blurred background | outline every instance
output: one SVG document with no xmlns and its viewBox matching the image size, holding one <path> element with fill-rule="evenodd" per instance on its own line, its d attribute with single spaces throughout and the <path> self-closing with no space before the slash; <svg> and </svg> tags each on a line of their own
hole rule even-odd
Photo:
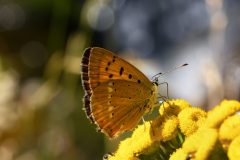
<svg viewBox="0 0 240 160">
<path fill-rule="evenodd" d="M 102 159 L 104 154 L 115 150 L 119 139 L 110 141 L 103 134 L 95 132 L 95 126 L 90 124 L 82 109 L 83 90 L 81 85 L 80 68 L 81 55 L 86 47 L 93 46 L 103 47 L 116 53 L 136 66 L 150 78 L 156 73 L 165 72 L 184 63 L 189 63 L 188 67 L 179 69 L 160 78 L 161 82 L 169 82 L 169 98 L 184 98 L 193 105 L 209 109 L 224 99 L 240 99 L 240 18 L 240 0 L 183 0 L 179 1 L 171 0 L 137 0 L 133 1 L 121 0 L 21 0 L 0 0 L 0 160 L 93 160 Z M 166 85 L 159 88 L 162 95 L 166 94 Z M 119 138 L 127 137 L 128 133 Z"/>
</svg>

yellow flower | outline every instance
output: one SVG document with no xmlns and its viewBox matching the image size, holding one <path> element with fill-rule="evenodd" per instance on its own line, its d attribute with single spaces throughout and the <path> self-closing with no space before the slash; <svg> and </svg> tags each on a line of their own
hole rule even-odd
<svg viewBox="0 0 240 160">
<path fill-rule="evenodd" d="M 153 121 L 152 126 L 151 137 L 153 141 L 165 141 L 169 140 L 173 138 L 177 135 L 178 124 L 178 120 L 176 116 L 172 116 L 167 118 L 159 117 L 157 118 Z"/>
<path fill-rule="evenodd" d="M 180 149 L 177 149 L 176 152 L 174 152 L 171 156 L 169 160 L 186 160 L 188 158 L 188 154 L 183 151 L 181 147 Z"/>
<path fill-rule="evenodd" d="M 235 113 L 240 110 L 240 103 L 238 101 L 232 100 L 224 100 L 220 105 L 215 107 L 215 108 L 208 112 L 207 118 L 205 124 L 206 127 L 218 128 L 223 121 L 229 116 L 234 114 Z"/>
<path fill-rule="evenodd" d="M 206 118 L 207 113 L 201 109 L 199 108 L 187 108 L 183 110 L 178 114 L 179 122 L 179 126 L 183 134 L 187 136 L 191 135 L 193 133 L 202 125 Z"/>
<path fill-rule="evenodd" d="M 232 116 L 226 119 L 221 126 L 219 131 L 219 135 L 220 139 L 227 140 L 233 140 L 236 136 L 240 135 L 240 115 L 236 115 Z"/>
<path fill-rule="evenodd" d="M 150 131 L 150 126 L 151 128 L 150 122 L 145 122 L 145 124 L 143 125 L 139 125 L 138 128 L 135 129 L 131 138 L 128 138 L 121 142 L 117 151 L 114 156 L 109 157 L 109 160 L 122 160 L 120 159 L 127 160 L 132 160 L 138 158 L 134 155 L 137 155 L 144 151 L 146 149 L 150 147 L 153 143 L 153 141 L 152 141 L 149 133 Z"/>
<path fill-rule="evenodd" d="M 239 135 L 240 135 L 240 115 L 236 115 L 232 116 L 226 119 L 222 124 L 219 131 L 219 138 L 224 146 L 225 149 L 227 149 L 229 144 L 233 139 Z"/>
<path fill-rule="evenodd" d="M 240 135 L 234 139 L 231 143 L 228 150 L 228 156 L 230 160 L 239 160 L 240 158 Z"/>
<path fill-rule="evenodd" d="M 214 148 L 218 139 L 218 134 L 216 129 L 204 128 L 202 128 L 187 138 L 183 144 L 183 151 L 192 155 L 193 158 L 197 160 L 203 160 L 207 159 L 211 152 Z"/>
<path fill-rule="evenodd" d="M 150 134 L 151 130 L 151 122 L 146 122 L 142 125 L 139 125 L 135 130 L 132 135 L 131 140 L 135 143 L 131 145 L 133 146 L 132 150 L 135 154 L 143 152 L 144 150 L 148 148 L 154 143 L 151 138 Z"/>
<path fill-rule="evenodd" d="M 131 147 L 132 146 L 132 142 L 131 138 L 128 138 L 126 139 L 120 143 L 119 148 L 116 153 L 112 156 L 109 157 L 108 160 L 135 160 L 136 156 L 135 158 Z"/>
<path fill-rule="evenodd" d="M 180 111 L 186 108 L 191 107 L 191 105 L 186 101 L 181 99 L 178 99 L 174 100 L 170 100 L 163 103 L 160 107 L 159 112 L 161 116 L 165 116 L 167 117 L 173 115 L 177 116 Z"/>
</svg>

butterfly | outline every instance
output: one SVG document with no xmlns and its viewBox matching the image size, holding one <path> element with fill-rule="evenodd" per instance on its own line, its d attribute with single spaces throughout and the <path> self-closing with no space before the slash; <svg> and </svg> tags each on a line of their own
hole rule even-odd
<svg viewBox="0 0 240 160">
<path fill-rule="evenodd" d="M 131 64 L 113 53 L 102 48 L 96 47 L 92 47 L 85 50 L 82 57 L 81 68 L 82 83 L 85 91 L 84 102 L 84 109 L 88 118 L 89 118 L 91 122 L 96 124 L 98 131 L 103 132 L 111 138 L 116 137 L 122 133 L 133 129 L 138 123 L 145 113 L 151 111 L 158 101 L 158 84 L 156 80 L 150 81 L 144 74 Z"/>
</svg>

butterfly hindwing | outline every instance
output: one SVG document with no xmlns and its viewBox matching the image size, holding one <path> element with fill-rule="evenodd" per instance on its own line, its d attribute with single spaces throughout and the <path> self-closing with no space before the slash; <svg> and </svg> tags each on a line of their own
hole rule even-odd
<svg viewBox="0 0 240 160">
<path fill-rule="evenodd" d="M 132 129 L 138 123 L 140 119 L 143 115 L 147 106 L 148 101 L 146 97 L 145 88 L 144 86 L 136 86 L 139 84 L 132 82 L 126 82 L 122 80 L 111 80 L 111 81 L 100 83 L 102 84 L 95 88 L 92 96 L 91 101 L 92 113 L 90 117 L 92 117 L 102 131 L 111 137 L 114 137 L 121 133 Z M 139 97 L 143 97 L 142 99 Z"/>
</svg>

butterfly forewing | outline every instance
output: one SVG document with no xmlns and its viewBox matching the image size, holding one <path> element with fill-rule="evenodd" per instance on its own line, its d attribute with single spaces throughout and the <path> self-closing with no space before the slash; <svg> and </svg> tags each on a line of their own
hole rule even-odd
<svg viewBox="0 0 240 160">
<path fill-rule="evenodd" d="M 142 73 L 135 67 L 119 57 L 115 55 L 111 52 L 104 49 L 95 47 L 86 49 L 83 55 L 82 62 L 82 80 L 86 93 L 84 100 L 85 102 L 85 109 L 88 116 L 92 122 L 96 123 L 101 131 L 105 133 L 110 137 L 114 137 L 121 133 L 125 131 L 131 130 L 138 122 L 143 115 L 145 111 L 149 101 L 153 93 L 151 81 Z"/>
</svg>

